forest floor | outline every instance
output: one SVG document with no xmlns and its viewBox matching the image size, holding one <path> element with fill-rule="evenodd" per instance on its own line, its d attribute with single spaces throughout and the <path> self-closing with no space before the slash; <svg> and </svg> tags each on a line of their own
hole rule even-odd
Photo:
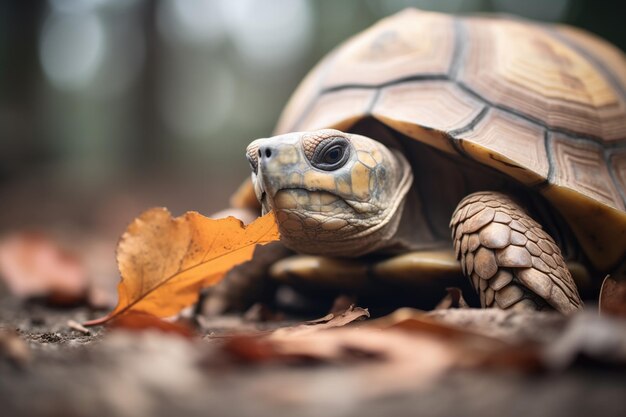
<svg viewBox="0 0 626 417">
<path fill-rule="evenodd" d="M 356 416 L 405 415 L 436 416 L 626 416 L 626 324 L 587 313 L 568 319 L 553 315 L 464 309 L 442 310 L 409 322 L 409 326 L 393 327 L 403 320 L 395 318 L 390 328 L 379 320 L 353 320 L 364 318 L 360 309 L 308 324 L 306 331 L 289 323 L 273 323 L 270 327 L 290 326 L 287 335 L 266 337 L 268 325 L 253 336 L 224 337 L 234 330 L 257 331 L 259 325 L 242 320 L 240 316 L 226 316 L 206 321 L 190 338 L 172 332 L 93 327 L 86 333 L 68 326 L 69 319 L 79 323 L 102 314 L 85 307 L 60 309 L 18 300 L 5 292 L 0 300 L 0 407 L 2 416 L 274 416 Z M 483 336 L 506 342 L 506 347 L 485 348 Z M 481 351 L 500 359 L 487 362 Z M 367 323 L 380 323 L 373 331 Z M 336 319 L 337 328 L 326 329 Z M 450 323 L 460 330 L 449 330 Z"/>
</svg>

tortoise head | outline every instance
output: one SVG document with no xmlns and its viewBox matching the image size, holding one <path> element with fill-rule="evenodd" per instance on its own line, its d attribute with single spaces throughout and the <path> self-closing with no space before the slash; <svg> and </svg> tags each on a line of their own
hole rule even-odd
<svg viewBox="0 0 626 417">
<path fill-rule="evenodd" d="M 398 227 L 405 198 L 413 179 L 410 167 L 403 155 L 372 139 L 360 135 L 344 133 L 336 130 L 292 133 L 256 140 L 247 147 L 247 157 L 251 166 L 255 193 L 262 205 L 264 213 L 274 209 L 283 243 L 297 252 L 336 256 L 358 256 L 389 245 Z"/>
</svg>

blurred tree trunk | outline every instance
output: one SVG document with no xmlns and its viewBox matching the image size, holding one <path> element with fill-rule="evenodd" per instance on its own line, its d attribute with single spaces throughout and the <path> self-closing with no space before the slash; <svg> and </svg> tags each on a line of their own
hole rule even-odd
<svg viewBox="0 0 626 417">
<path fill-rule="evenodd" d="M 142 74 L 139 78 L 139 83 L 136 101 L 139 107 L 136 113 L 139 119 L 140 135 L 132 142 L 130 151 L 133 163 L 138 170 L 149 170 L 154 169 L 163 162 L 158 160 L 164 153 L 167 140 L 166 133 L 162 120 L 159 116 L 158 101 L 159 67 L 161 62 L 160 43 L 156 25 L 157 2 L 145 1 L 141 5 L 141 21 L 145 42 L 145 61 Z"/>
<path fill-rule="evenodd" d="M 38 38 L 41 22 L 46 8 L 44 2 L 0 1 L 0 182 L 19 175 L 20 171 L 41 162 L 50 152 L 38 142 L 37 122 L 31 117 L 36 113 L 37 102 L 36 97 L 41 77 L 41 73 L 38 58 Z"/>
</svg>

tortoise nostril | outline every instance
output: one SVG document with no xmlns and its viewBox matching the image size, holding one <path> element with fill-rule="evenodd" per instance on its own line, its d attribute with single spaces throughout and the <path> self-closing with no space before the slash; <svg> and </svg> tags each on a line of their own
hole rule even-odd
<svg viewBox="0 0 626 417">
<path fill-rule="evenodd" d="M 273 151 L 271 146 L 264 146 L 258 149 L 260 150 L 258 152 L 260 160 L 262 158 L 268 159 L 271 158 Z"/>
</svg>

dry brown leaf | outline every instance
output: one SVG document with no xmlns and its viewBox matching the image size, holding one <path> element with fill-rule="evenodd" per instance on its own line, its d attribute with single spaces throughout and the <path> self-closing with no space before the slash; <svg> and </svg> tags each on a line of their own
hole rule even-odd
<svg viewBox="0 0 626 417">
<path fill-rule="evenodd" d="M 599 310 L 601 314 L 624 317 L 626 317 L 626 281 L 619 281 L 607 275 L 603 282 L 600 293 L 599 300 Z"/>
<path fill-rule="evenodd" d="M 551 311 L 542 312 L 526 311 L 521 312 L 512 310 L 492 309 L 474 309 L 461 309 L 437 310 L 426 313 L 427 317 L 440 323 L 464 330 L 481 334 L 513 344 L 539 344 L 548 343 L 562 332 L 567 322 L 567 318 L 557 312 Z"/>
<path fill-rule="evenodd" d="M 256 245 L 269 243 L 279 238 L 278 230 L 272 212 L 258 219 L 246 227 L 238 220 L 232 217 L 221 219 L 211 219 L 194 212 L 188 212 L 176 219 L 165 208 L 154 208 L 145 212 L 131 223 L 121 238 L 117 250 L 117 262 L 122 277 L 118 287 L 118 303 L 115 309 L 105 317 L 84 323 L 90 325 L 102 324 L 114 317 L 130 311 L 144 312 L 159 317 L 171 316 L 197 301 L 200 288 L 218 283 L 229 269 L 250 259 Z"/>
<path fill-rule="evenodd" d="M 364 319 L 370 317 L 368 310 L 350 305 L 346 310 L 336 313 L 330 313 L 322 318 L 306 322 L 299 325 L 289 327 L 285 327 L 278 329 L 272 333 L 271 337 L 281 337 L 285 335 L 304 335 L 336 327 L 342 327 L 355 321 Z"/>
<path fill-rule="evenodd" d="M 62 305 L 74 304 L 85 300 L 88 284 L 86 271 L 81 261 L 50 238 L 41 233 L 33 232 L 23 232 L 11 235 L 3 239 L 0 245 L 0 278 L 4 279 L 10 291 L 15 295 L 22 298 L 41 297 L 53 304 Z"/>
<path fill-rule="evenodd" d="M 279 360 L 288 362 L 290 358 L 284 357 L 279 355 L 274 348 L 274 344 L 266 338 L 257 335 L 249 334 L 240 335 L 236 334 L 224 338 L 221 348 L 228 356 L 233 361 L 254 364 Z M 212 363 L 213 357 L 206 361 L 209 366 Z M 301 358 L 293 358 L 297 360 Z"/>
<path fill-rule="evenodd" d="M 223 348 L 238 359 L 242 359 L 247 362 L 284 361 L 346 362 L 375 361 L 383 360 L 394 356 L 400 350 L 405 350 L 403 345 L 410 344 L 414 341 L 421 343 L 422 337 L 393 329 L 387 329 L 383 331 L 376 329 L 352 327 L 322 329 L 317 332 L 299 333 L 283 332 L 277 331 L 264 335 L 253 334 L 235 335 L 225 338 Z M 402 338 L 406 343 L 397 344 L 392 342 Z"/>
<path fill-rule="evenodd" d="M 543 344 L 522 340 L 514 341 L 507 337 L 491 337 L 488 331 L 472 330 L 442 322 L 425 312 L 413 309 L 400 309 L 391 315 L 354 326 L 325 329 L 320 327 L 332 322 L 336 318 L 329 316 L 309 323 L 313 331 L 307 332 L 305 325 L 282 329 L 266 334 L 239 335 L 224 338 L 222 347 L 231 359 L 250 364 L 288 364 L 315 363 L 343 365 L 341 375 L 350 375 L 351 392 L 358 392 L 362 399 L 430 386 L 440 376 L 453 369 L 504 369 L 527 373 L 544 370 L 550 366 L 545 357 L 545 348 L 550 346 L 549 340 Z M 452 313 L 456 316 L 465 315 L 466 319 L 488 323 L 493 321 L 493 312 L 498 316 L 507 315 L 509 322 L 515 323 L 511 315 L 519 315 L 522 321 L 530 316 L 520 313 L 496 310 L 454 309 L 437 311 L 437 314 Z M 277 395 L 281 400 L 298 401 L 303 400 L 300 393 L 307 390 L 301 386 L 288 383 L 280 387 L 273 386 L 268 395 Z M 552 323 L 552 316 L 541 313 L 536 313 L 534 325 L 540 327 L 542 321 Z M 341 316 L 346 317 L 352 315 L 349 311 Z"/>
<path fill-rule="evenodd" d="M 500 310 L 461 308 L 455 309 L 437 310 L 429 313 L 419 310 L 408 308 L 401 308 L 391 314 L 380 319 L 365 323 L 365 327 L 373 327 L 381 329 L 397 329 L 433 337 L 438 339 L 442 342 L 453 344 L 467 353 L 465 365 L 487 368 L 499 368 L 514 369 L 526 372 L 533 372 L 544 368 L 537 345 L 533 342 L 514 338 L 507 334 L 497 330 L 492 312 L 498 315 L 517 313 Z M 448 315 L 456 316 L 456 320 L 445 320 Z M 550 323 L 550 317 L 546 315 L 540 315 L 545 320 Z M 509 327 L 516 322 L 509 317 Z M 514 328 L 515 335 L 519 336 Z"/>
<path fill-rule="evenodd" d="M 484 370 L 512 370 L 525 373 L 568 368 L 580 355 L 602 364 L 621 365 L 626 357 L 626 334 L 624 321 L 581 313 L 568 317 L 556 314 L 475 309 L 439 310 L 436 319 L 421 311 L 412 309 L 402 309 L 391 315 L 377 320 L 367 321 L 359 325 L 328 329 L 307 333 L 277 331 L 264 335 L 237 336 L 224 339 L 222 347 L 231 359 L 249 364 L 312 364 L 341 365 L 342 382 L 332 381 L 340 388 L 345 381 L 355 401 L 429 387 L 444 373 L 457 369 Z M 541 337 L 533 341 L 526 336 L 512 338 L 498 331 L 502 338 L 489 336 L 488 328 L 495 323 L 509 324 L 519 328 L 519 323 L 529 321 L 536 330 L 543 326 L 555 327 L 554 319 L 567 324 L 567 329 L 549 331 L 550 337 Z M 307 385 L 309 380 L 305 377 L 297 383 L 291 380 L 268 386 L 263 395 L 274 400 L 298 403 L 307 400 L 315 384 Z M 480 322 L 479 326 L 472 330 L 438 321 L 442 316 L 452 314 L 456 321 L 465 316 L 459 323 Z M 219 367 L 225 363 L 220 357 Z"/>
<path fill-rule="evenodd" d="M 227 339 L 222 346 L 229 357 L 237 361 L 252 364 L 276 363 L 285 364 L 313 363 L 351 365 L 347 368 L 342 368 L 342 374 L 350 375 L 351 390 L 364 399 L 428 386 L 445 372 L 457 366 L 464 366 L 468 356 L 473 354 L 456 345 L 427 334 L 420 334 L 393 329 L 382 330 L 363 327 L 341 327 L 310 333 L 280 333 L 265 337 L 238 336 Z M 286 384 L 282 386 L 273 386 L 267 394 L 271 396 L 278 396 L 282 400 L 296 401 L 303 400 L 302 395 L 303 387 Z"/>
<path fill-rule="evenodd" d="M 401 308 L 389 315 L 369 322 L 363 326 L 381 329 L 394 329 L 401 330 L 413 333 L 430 335 L 439 339 L 453 343 L 462 347 L 481 350 L 485 352 L 499 350 L 510 346 L 510 344 L 501 339 L 461 327 L 445 323 L 431 317 L 425 312 L 410 308 Z"/>
</svg>

